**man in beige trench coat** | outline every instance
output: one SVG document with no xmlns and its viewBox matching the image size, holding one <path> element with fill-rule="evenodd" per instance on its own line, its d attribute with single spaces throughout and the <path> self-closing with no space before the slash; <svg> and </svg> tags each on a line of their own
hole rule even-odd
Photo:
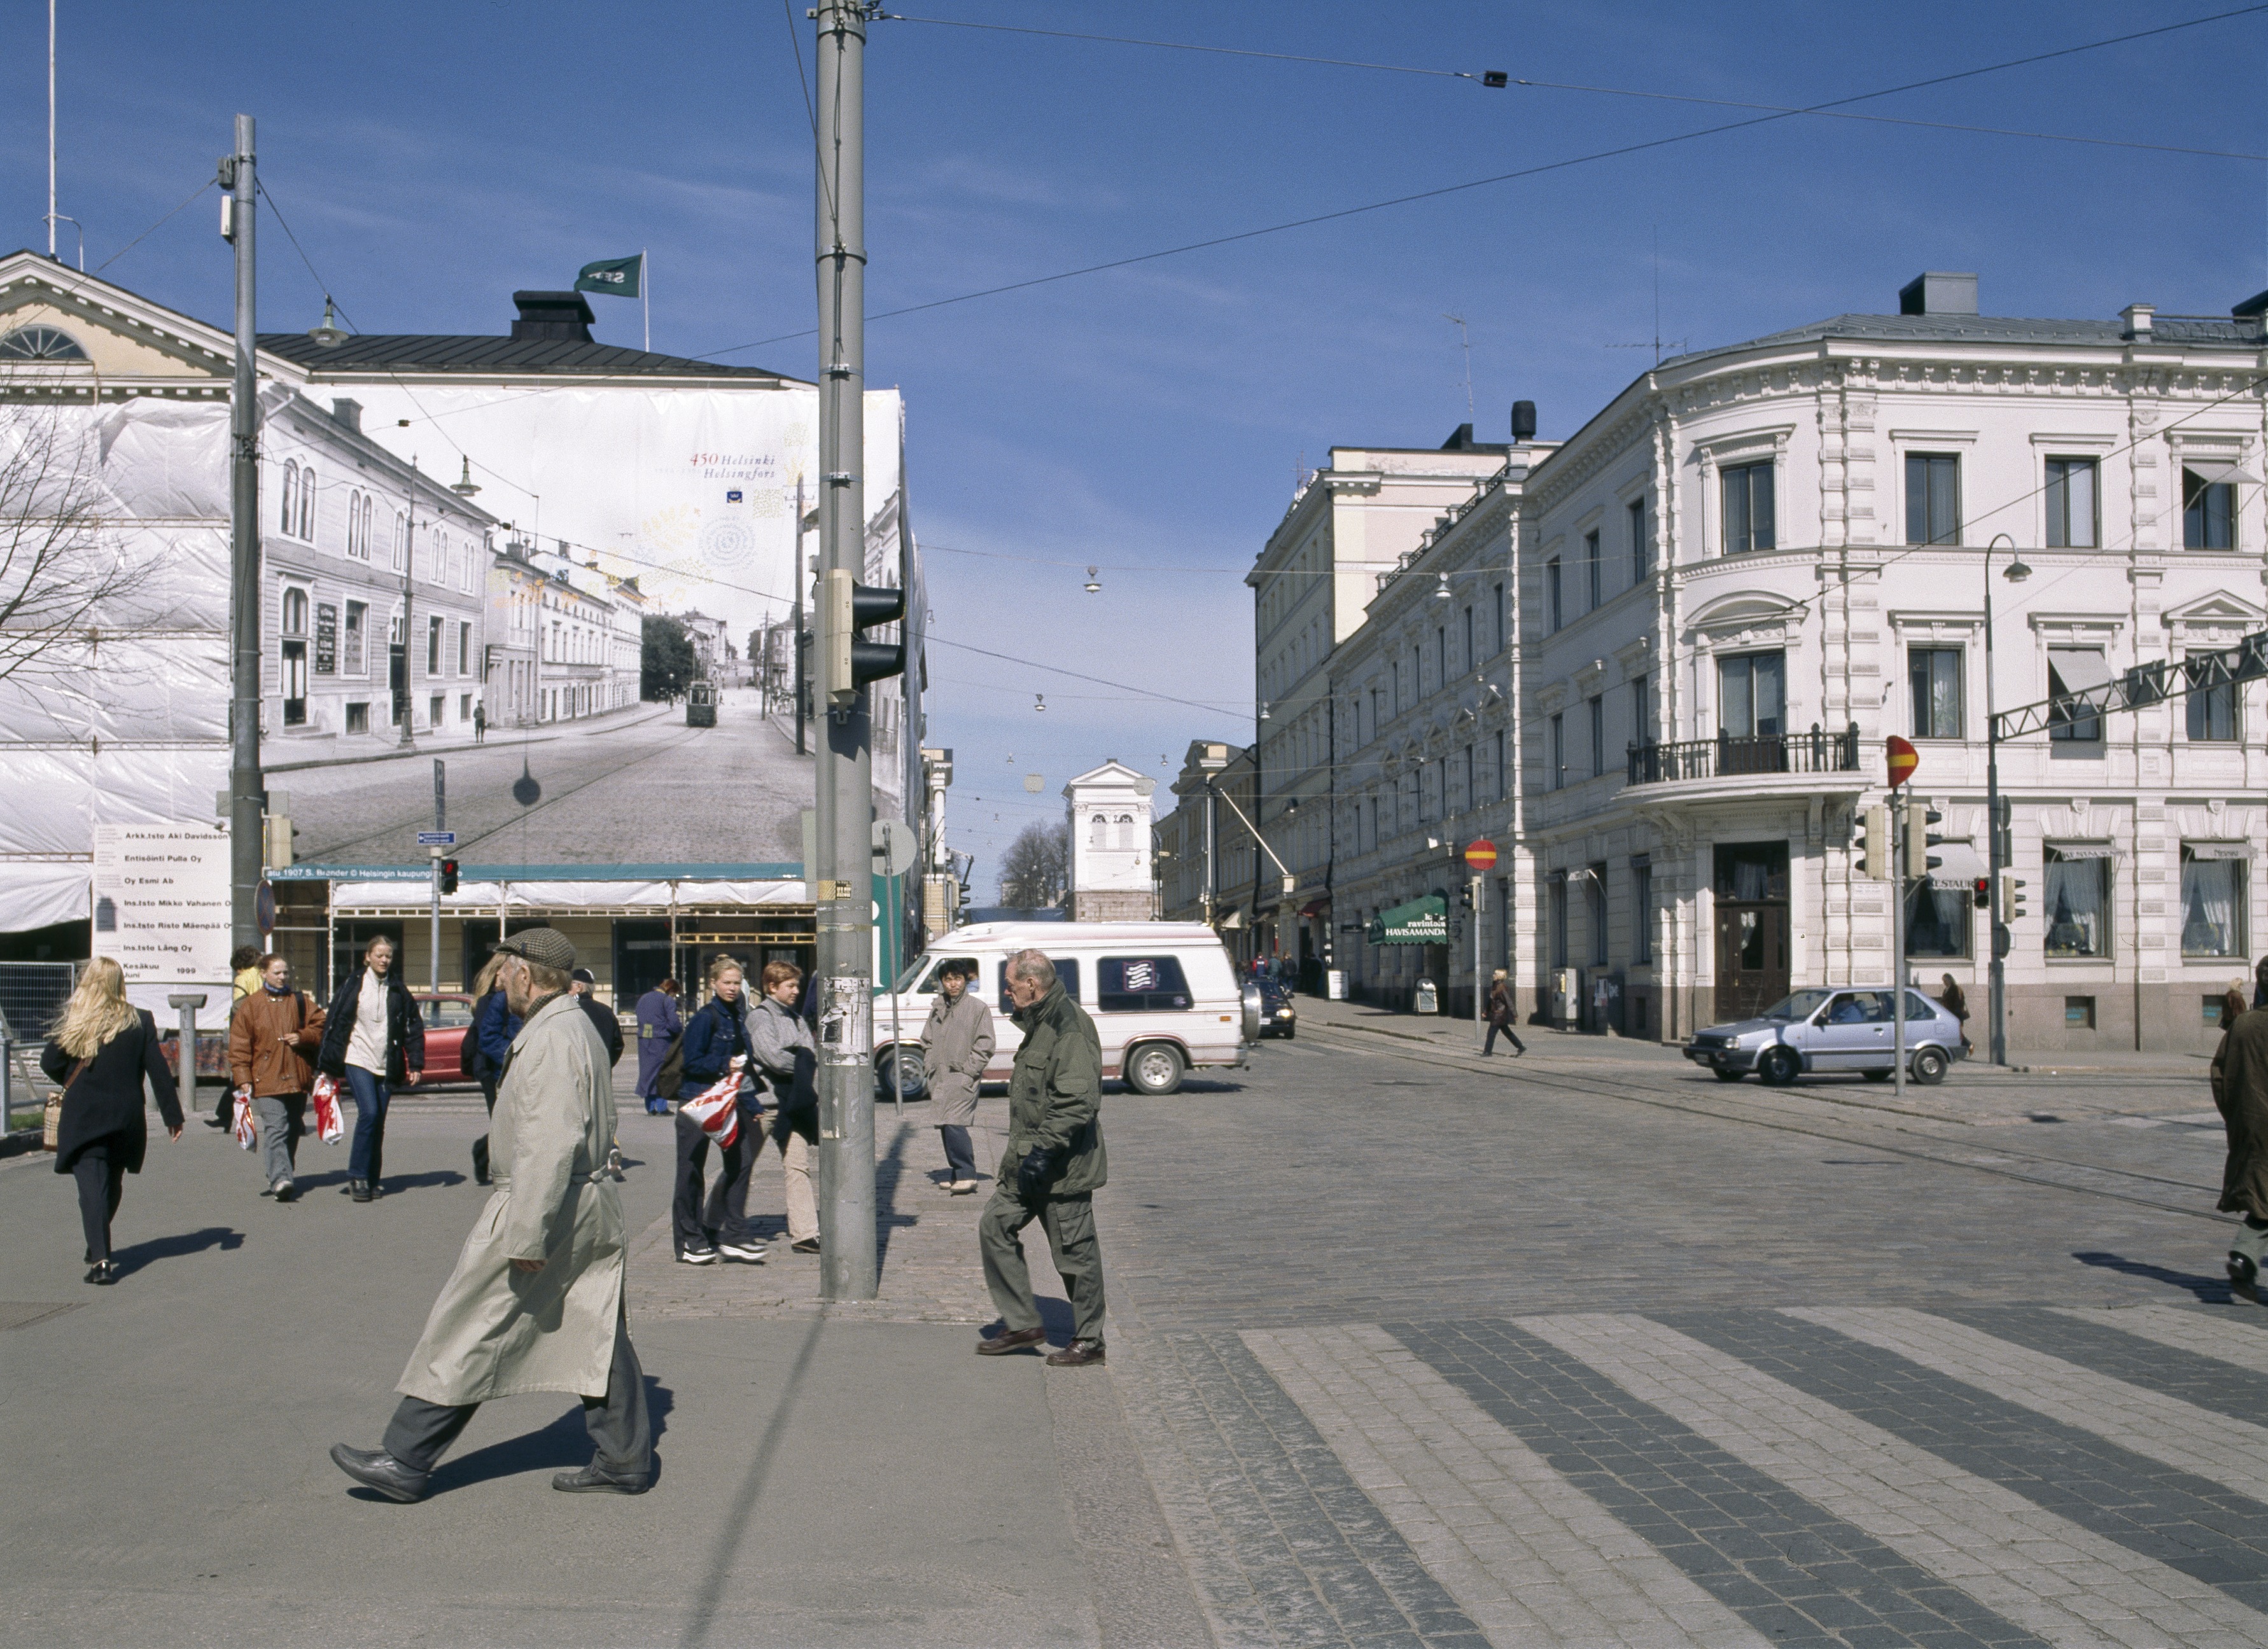
<svg viewBox="0 0 2268 1649">
<path fill-rule="evenodd" d="M 484 1400 L 544 1390 L 580 1395 L 596 1454 L 585 1468 L 554 1476 L 554 1489 L 585 1492 L 643 1493 L 650 1479 L 651 1439 L 642 1372 L 627 1333 L 623 1299 L 624 1238 L 619 1193 L 604 1170 L 616 1124 L 609 1060 L 598 1032 L 569 990 L 574 946 L 556 931 L 539 929 L 509 938 L 496 948 L 511 956 L 498 974 L 512 1011 L 524 1018 L 504 1071 L 490 1139 L 495 1187 L 396 1388 L 403 1395 L 379 1451 L 334 1447 L 330 1457 L 351 1477 L 399 1502 L 422 1498 L 431 1470 Z"/>
</svg>

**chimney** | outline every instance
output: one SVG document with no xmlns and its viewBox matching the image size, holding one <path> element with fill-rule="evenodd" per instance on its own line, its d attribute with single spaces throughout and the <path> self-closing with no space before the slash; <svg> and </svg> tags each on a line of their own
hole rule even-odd
<svg viewBox="0 0 2268 1649">
<path fill-rule="evenodd" d="M 1513 403 L 1511 416 L 1511 438 L 1513 444 L 1517 445 L 1534 440 L 1536 432 L 1537 425 L 1535 404 L 1531 401 L 1521 400 Z"/>
<path fill-rule="evenodd" d="M 2256 335 L 2268 331 L 2268 291 L 2264 291 L 2234 306 L 2231 313 L 2232 318 L 2240 321 L 2250 320 Z"/>
<path fill-rule="evenodd" d="M 1932 272 L 1918 276 L 1899 291 L 1901 315 L 1978 315 L 1977 277 L 1974 272 Z"/>
<path fill-rule="evenodd" d="M 361 432 L 361 405 L 357 401 L 349 398 L 335 398 L 332 402 L 332 416 L 335 421 L 342 426 L 357 433 Z"/>
<path fill-rule="evenodd" d="M 1473 437 L 1474 427 L 1469 422 L 1459 425 L 1442 445 L 1440 450 L 1447 452 L 1462 452 L 1472 450 L 1474 445 Z"/>
<path fill-rule="evenodd" d="M 595 318 L 584 295 L 574 291 L 519 291 L 512 295 L 519 314 L 509 335 L 515 341 L 540 341 L 593 342 L 589 329 Z"/>
<path fill-rule="evenodd" d="M 2154 306 L 2147 304 L 2130 304 L 2119 313 L 2124 325 L 2123 336 L 2129 341 L 2151 342 L 2154 338 Z"/>
</svg>

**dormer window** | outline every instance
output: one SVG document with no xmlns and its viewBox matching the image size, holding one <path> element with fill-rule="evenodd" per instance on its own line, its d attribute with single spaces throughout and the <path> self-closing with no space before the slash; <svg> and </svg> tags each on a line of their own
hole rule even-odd
<svg viewBox="0 0 2268 1649">
<path fill-rule="evenodd" d="M 89 358 L 82 346 L 70 334 L 51 326 L 33 325 L 18 328 L 0 335 L 0 357 L 26 360 L 63 361 L 83 361 Z"/>
</svg>

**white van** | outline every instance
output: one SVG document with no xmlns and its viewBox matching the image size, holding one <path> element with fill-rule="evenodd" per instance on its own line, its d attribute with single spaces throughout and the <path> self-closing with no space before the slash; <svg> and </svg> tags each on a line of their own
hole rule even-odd
<svg viewBox="0 0 2268 1649">
<path fill-rule="evenodd" d="M 1004 966 L 1020 950 L 1039 949 L 1050 958 L 1066 990 L 1092 1016 L 1100 1036 L 1103 1073 L 1146 1095 L 1171 1094 L 1190 1069 L 1242 1065 L 1257 1030 L 1257 999 L 1248 1006 L 1221 939 L 1203 924 L 1156 922 L 1070 923 L 1004 922 L 971 925 L 943 934 L 874 1005 L 873 1032 L 878 1089 L 887 1097 L 902 1077 L 909 1099 L 926 1093 L 919 1043 L 946 961 L 962 959 L 976 967 L 970 990 L 990 1004 L 994 1014 L 995 1049 L 985 1079 L 1006 1081 L 1023 1033 L 1011 1021 Z"/>
</svg>

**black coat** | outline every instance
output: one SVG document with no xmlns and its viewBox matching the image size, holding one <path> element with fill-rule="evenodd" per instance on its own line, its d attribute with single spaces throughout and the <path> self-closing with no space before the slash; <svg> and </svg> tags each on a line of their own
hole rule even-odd
<svg viewBox="0 0 2268 1649">
<path fill-rule="evenodd" d="M 423 1070 L 424 1043 L 422 1017 L 398 971 L 385 975 L 388 998 L 386 1079 L 389 1085 L 401 1084 L 409 1069 Z M 320 1071 L 341 1079 L 346 1072 L 345 1056 L 355 1026 L 360 989 L 368 974 L 367 968 L 357 968 L 342 983 L 329 1005 L 317 1064 Z"/>
<path fill-rule="evenodd" d="M 624 1041 L 617 1015 L 592 994 L 583 993 L 578 997 L 580 1006 L 593 1022 L 608 1050 L 610 1064 L 619 1062 L 624 1050 Z"/>
<path fill-rule="evenodd" d="M 144 1086 L 145 1077 L 168 1129 L 179 1130 L 184 1124 L 175 1079 L 162 1057 L 160 1039 L 151 1013 L 136 1009 L 135 1024 L 98 1049 L 84 1071 L 64 1093 L 55 1171 L 70 1174 L 78 1155 L 93 1144 L 106 1141 L 129 1172 L 141 1171 L 147 1142 Z M 52 1037 L 43 1050 L 40 1067 L 52 1081 L 66 1082 L 75 1062 Z"/>
</svg>

